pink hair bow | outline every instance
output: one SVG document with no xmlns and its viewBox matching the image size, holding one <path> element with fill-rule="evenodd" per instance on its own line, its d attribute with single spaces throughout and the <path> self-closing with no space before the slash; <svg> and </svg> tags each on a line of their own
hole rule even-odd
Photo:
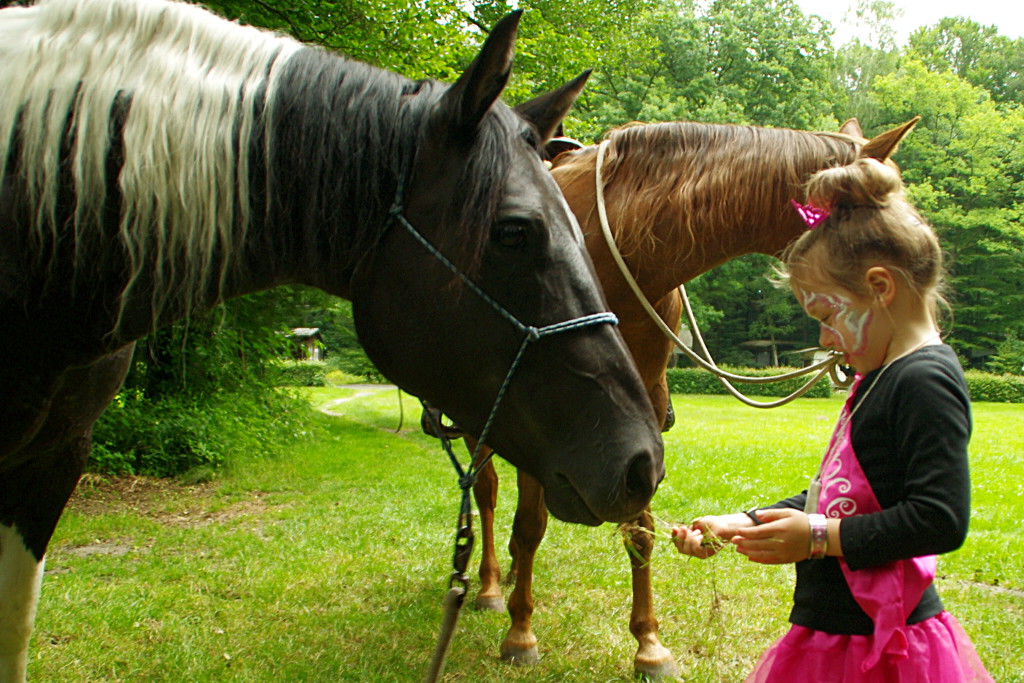
<svg viewBox="0 0 1024 683">
<path fill-rule="evenodd" d="M 809 205 L 803 205 L 791 198 L 791 203 L 807 226 L 808 231 L 816 227 L 828 218 L 830 212 L 826 209 L 819 208 Z"/>
</svg>

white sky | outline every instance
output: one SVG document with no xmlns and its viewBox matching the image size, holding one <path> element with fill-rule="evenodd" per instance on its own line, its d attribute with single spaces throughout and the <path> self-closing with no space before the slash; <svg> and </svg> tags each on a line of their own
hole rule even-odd
<svg viewBox="0 0 1024 683">
<path fill-rule="evenodd" d="M 896 8 L 903 11 L 903 15 L 896 23 L 896 44 L 903 47 L 910 33 L 920 27 L 933 25 L 945 17 L 966 17 L 984 26 L 997 25 L 1000 34 L 1012 38 L 1024 38 L 1024 3 L 1019 0 L 893 0 Z M 844 25 L 844 17 L 848 11 L 856 7 L 856 0 L 796 0 L 806 15 L 815 14 L 831 22 L 837 30 L 832 43 L 839 47 L 855 35 L 865 40 L 866 36 L 859 33 L 850 24 Z"/>
</svg>

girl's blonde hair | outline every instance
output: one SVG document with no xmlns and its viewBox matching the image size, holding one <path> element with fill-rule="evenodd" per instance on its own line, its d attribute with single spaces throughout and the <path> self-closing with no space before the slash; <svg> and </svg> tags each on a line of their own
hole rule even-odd
<svg viewBox="0 0 1024 683">
<path fill-rule="evenodd" d="M 863 274 L 873 266 L 885 266 L 900 274 L 908 285 L 928 306 L 937 321 L 939 305 L 945 306 L 943 255 L 937 236 L 905 197 L 901 178 L 896 170 L 874 159 L 863 158 L 849 165 L 823 170 L 811 177 L 806 188 L 807 204 L 830 210 L 828 218 L 790 244 L 782 254 L 785 278 L 823 278 L 861 295 L 869 295 Z M 809 252 L 820 247 L 819 258 L 808 259 Z"/>
</svg>

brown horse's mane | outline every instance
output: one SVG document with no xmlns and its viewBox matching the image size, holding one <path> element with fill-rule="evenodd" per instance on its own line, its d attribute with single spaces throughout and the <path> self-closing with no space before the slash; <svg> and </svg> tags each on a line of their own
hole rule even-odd
<svg viewBox="0 0 1024 683">
<path fill-rule="evenodd" d="M 627 256 L 649 246 L 654 226 L 667 223 L 688 234 L 670 236 L 674 244 L 708 244 L 710 240 L 694 238 L 703 226 L 734 226 L 736 235 L 755 247 L 763 241 L 758 229 L 792 222 L 789 198 L 803 198 L 802 187 L 812 173 L 823 168 L 851 163 L 857 156 L 860 142 L 844 134 L 687 122 L 632 124 L 612 130 L 607 137 L 609 145 L 603 170 L 606 196 L 610 206 L 619 198 L 628 198 L 629 212 L 620 212 L 611 223 L 620 250 Z M 594 160 L 564 169 L 568 180 L 594 172 Z M 596 157 L 596 147 L 572 154 L 576 158 Z"/>
</svg>

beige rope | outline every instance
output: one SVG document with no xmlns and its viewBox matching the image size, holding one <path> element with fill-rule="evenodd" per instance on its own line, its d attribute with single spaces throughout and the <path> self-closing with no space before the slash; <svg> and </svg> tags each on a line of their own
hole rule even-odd
<svg viewBox="0 0 1024 683">
<path fill-rule="evenodd" d="M 677 336 L 657 313 L 628 268 L 616 244 L 609 225 L 604 197 L 603 164 L 608 143 L 607 139 L 599 144 L 595 172 L 598 214 L 604 238 L 621 273 L 645 310 L 662 332 L 698 366 L 714 374 L 731 394 L 746 405 L 759 408 L 772 408 L 786 404 L 808 392 L 814 384 L 828 373 L 837 384 L 845 383 L 836 375 L 836 366 L 842 355 L 834 352 L 826 359 L 808 367 L 775 376 L 757 377 L 738 375 L 721 369 L 714 362 L 699 331 L 683 284 L 679 287 L 690 328 L 707 360 L 703 358 Z M 741 393 L 730 383 L 766 384 L 816 373 L 804 386 L 784 398 L 768 402 L 755 401 Z"/>
</svg>

